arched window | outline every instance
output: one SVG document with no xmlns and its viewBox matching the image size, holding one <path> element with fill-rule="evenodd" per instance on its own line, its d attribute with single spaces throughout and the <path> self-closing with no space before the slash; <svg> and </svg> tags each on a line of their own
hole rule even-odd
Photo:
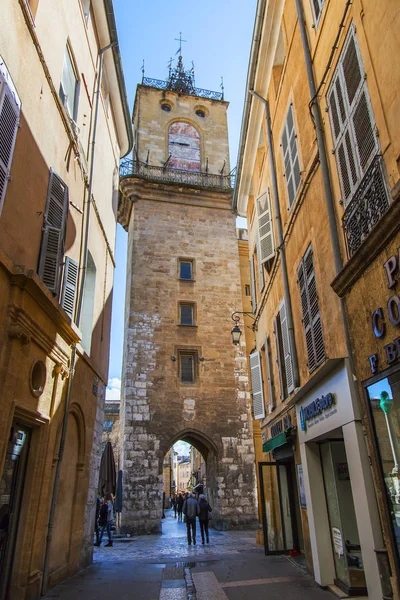
<svg viewBox="0 0 400 600">
<path fill-rule="evenodd" d="M 201 171 L 200 152 L 200 135 L 196 128 L 189 124 L 184 122 L 173 122 L 169 128 L 168 146 L 170 158 L 168 164 L 169 168 L 181 169 L 191 171 Z"/>
</svg>

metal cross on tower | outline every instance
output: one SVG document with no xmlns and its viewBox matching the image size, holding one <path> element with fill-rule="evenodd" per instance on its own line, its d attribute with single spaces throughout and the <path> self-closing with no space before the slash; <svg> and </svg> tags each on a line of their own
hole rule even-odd
<svg viewBox="0 0 400 600">
<path fill-rule="evenodd" d="M 182 53 L 182 45 L 181 47 L 182 42 L 187 42 L 186 40 L 182 39 L 182 32 L 180 32 L 180 38 L 174 38 L 175 40 L 180 42 L 180 44 L 179 48 L 176 53 L 177 54 L 181 55 Z"/>
</svg>

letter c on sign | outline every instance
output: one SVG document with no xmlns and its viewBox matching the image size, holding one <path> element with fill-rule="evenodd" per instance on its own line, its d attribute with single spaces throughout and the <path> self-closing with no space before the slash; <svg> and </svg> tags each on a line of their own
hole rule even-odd
<svg viewBox="0 0 400 600">
<path fill-rule="evenodd" d="M 383 309 L 380 307 L 373 313 L 372 318 L 372 323 L 374 335 L 378 338 L 380 338 L 384 336 L 386 331 L 386 327 L 384 322 L 383 319 Z M 381 319 L 383 323 L 379 323 L 379 319 Z"/>
<path fill-rule="evenodd" d="M 388 309 L 388 316 L 390 321 L 393 326 L 398 326 L 400 323 L 400 298 L 396 295 L 394 295 L 389 298 L 387 305 Z"/>
</svg>

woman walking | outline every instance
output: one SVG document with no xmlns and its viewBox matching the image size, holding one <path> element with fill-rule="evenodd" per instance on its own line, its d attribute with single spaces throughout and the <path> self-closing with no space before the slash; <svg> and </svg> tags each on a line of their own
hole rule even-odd
<svg viewBox="0 0 400 600">
<path fill-rule="evenodd" d="M 210 516 L 209 514 L 212 510 L 212 509 L 206 498 L 204 494 L 200 494 L 199 499 L 199 504 L 200 508 L 199 519 L 201 535 L 202 540 L 202 544 L 205 544 L 205 538 L 208 545 L 209 541 L 209 520 Z"/>
<path fill-rule="evenodd" d="M 99 546 L 100 547 L 105 528 L 107 530 L 108 542 L 104 547 L 112 547 L 113 543 L 111 531 L 111 525 L 114 518 L 114 511 L 113 506 L 112 497 L 111 493 L 106 493 L 104 497 L 103 503 L 100 509 L 99 526 L 101 527 L 99 537 L 99 542 L 94 545 Z"/>
</svg>

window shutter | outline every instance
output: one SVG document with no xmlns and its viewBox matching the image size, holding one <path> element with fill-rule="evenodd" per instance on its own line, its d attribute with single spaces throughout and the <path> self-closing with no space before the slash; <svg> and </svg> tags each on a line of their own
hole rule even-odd
<svg viewBox="0 0 400 600">
<path fill-rule="evenodd" d="M 274 257 L 275 251 L 273 232 L 271 208 L 270 203 L 269 190 L 257 198 L 256 203 L 258 219 L 259 235 L 259 246 L 260 250 L 259 255 L 259 262 L 263 264 Z"/>
<path fill-rule="evenodd" d="M 265 411 L 263 391 L 262 372 L 261 367 L 260 354 L 258 351 L 250 354 L 250 368 L 252 389 L 254 420 L 265 418 Z"/>
<path fill-rule="evenodd" d="M 286 182 L 289 202 L 289 207 L 291 207 L 295 199 L 299 186 L 301 178 L 300 166 L 299 159 L 294 117 L 293 108 L 292 103 L 289 108 L 282 136 L 282 147 L 285 171 Z"/>
<path fill-rule="evenodd" d="M 59 288 L 61 267 L 64 249 L 64 241 L 68 210 L 68 187 L 52 169 L 50 175 L 44 221 L 40 255 L 38 273 L 44 283 L 50 291 L 57 295 Z"/>
<path fill-rule="evenodd" d="M 259 235 L 257 233 L 257 263 L 258 267 L 259 283 L 259 289 L 261 293 L 264 288 L 265 284 L 264 269 L 263 264 L 261 261 L 261 252 Z"/>
<path fill-rule="evenodd" d="M 277 316 L 274 319 L 274 331 L 276 346 L 276 351 L 278 368 L 280 385 L 280 399 L 284 400 L 286 396 L 285 381 L 285 375 L 284 366 L 281 359 L 282 353 L 280 338 L 280 329 Z"/>
<path fill-rule="evenodd" d="M 254 255 L 252 255 L 250 261 L 250 274 L 251 292 L 252 308 L 252 312 L 255 313 L 256 311 L 257 306 L 256 293 L 255 270 L 254 263 Z"/>
<path fill-rule="evenodd" d="M 370 113 L 369 104 L 367 97 L 366 89 L 364 89 L 361 94 L 352 116 L 352 123 L 354 131 L 360 166 L 361 166 L 362 174 L 367 170 L 371 158 L 375 155 L 377 148 L 374 123 Z"/>
<path fill-rule="evenodd" d="M 280 317 L 282 337 L 283 352 L 285 367 L 287 390 L 288 393 L 291 393 L 294 389 L 293 371 L 290 350 L 289 339 L 288 326 L 287 322 L 285 301 L 283 301 L 280 308 Z"/>
<path fill-rule="evenodd" d="M 299 284 L 305 336 L 308 361 L 308 367 L 310 372 L 314 371 L 325 359 L 325 352 L 321 320 L 320 316 L 312 249 L 310 245 L 300 265 L 298 272 L 298 280 Z"/>
<path fill-rule="evenodd" d="M 354 28 L 353 27 L 348 39 L 347 46 L 345 47 L 343 56 L 341 60 L 343 72 L 343 77 L 349 106 L 351 107 L 363 82 L 363 69 L 360 61 L 354 32 Z"/>
<path fill-rule="evenodd" d="M 65 262 L 63 283 L 60 302 L 66 313 L 73 319 L 78 275 L 78 263 L 69 257 L 66 257 Z"/>
<path fill-rule="evenodd" d="M 9 177 L 19 122 L 20 106 L 16 101 L 12 92 L 7 83 L 5 78 L 0 71 L 0 215 L 2 209 Z"/>
<path fill-rule="evenodd" d="M 267 336 L 264 343 L 265 355 L 265 359 L 267 379 L 268 390 L 269 400 L 269 407 L 271 412 L 275 407 L 275 401 L 273 393 L 272 378 L 272 368 L 271 359 L 270 344 L 269 339 Z"/>
</svg>

